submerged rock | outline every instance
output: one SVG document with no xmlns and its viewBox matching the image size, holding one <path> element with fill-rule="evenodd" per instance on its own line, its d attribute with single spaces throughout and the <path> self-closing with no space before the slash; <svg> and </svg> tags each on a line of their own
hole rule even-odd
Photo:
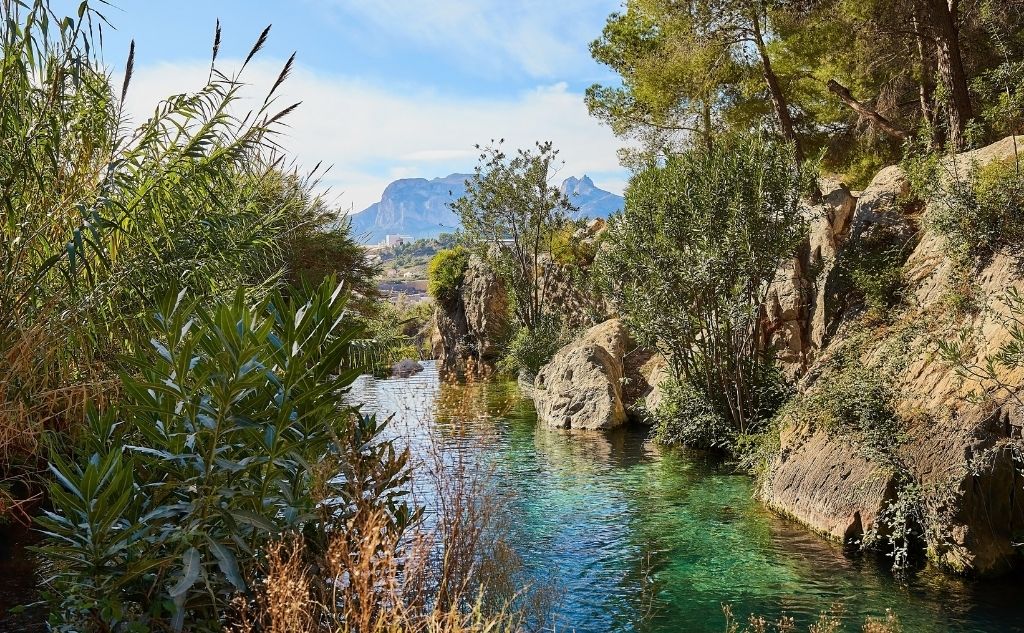
<svg viewBox="0 0 1024 633">
<path fill-rule="evenodd" d="M 424 367 L 417 361 L 410 359 L 404 359 L 392 365 L 392 377 L 406 378 L 424 371 Z"/>
</svg>

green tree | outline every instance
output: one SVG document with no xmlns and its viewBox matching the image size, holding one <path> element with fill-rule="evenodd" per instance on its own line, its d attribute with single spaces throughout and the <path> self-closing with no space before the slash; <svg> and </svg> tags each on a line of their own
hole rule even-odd
<svg viewBox="0 0 1024 633">
<path fill-rule="evenodd" d="M 565 224 L 574 208 L 568 198 L 553 181 L 558 153 L 550 142 L 537 143 L 534 150 L 519 150 L 511 156 L 502 152 L 500 143 L 483 149 L 473 176 L 468 180 L 466 193 L 452 204 L 452 208 L 459 214 L 466 241 L 491 263 L 508 288 L 515 318 L 532 332 L 543 320 L 547 312 L 547 276 L 542 274 L 544 255 L 551 253 L 551 243 L 558 228 Z"/>
<path fill-rule="evenodd" d="M 774 125 L 783 137 L 794 145 L 796 160 L 803 160 L 802 142 L 797 133 L 783 79 L 776 73 L 769 48 L 776 14 L 791 3 L 756 0 L 704 0 L 684 3 L 667 0 L 628 0 L 625 12 L 611 15 L 601 37 L 590 45 L 594 58 L 616 70 L 623 78 L 623 87 L 614 89 L 594 84 L 586 93 L 590 112 L 611 123 L 617 132 L 648 129 L 694 133 L 708 146 L 720 122 L 729 121 L 741 113 L 748 122 L 750 112 L 760 115 L 764 94 L 773 108 Z M 747 92 L 759 82 L 762 89 L 753 94 Z"/>
<path fill-rule="evenodd" d="M 659 349 L 669 359 L 675 379 L 688 384 L 709 401 L 734 430 L 745 434 L 768 415 L 774 403 L 772 356 L 765 330 L 765 305 L 769 288 L 781 264 L 794 253 L 807 228 L 799 197 L 811 184 L 797 166 L 790 144 L 767 137 L 723 137 L 711 148 L 697 147 L 636 174 L 627 189 L 625 212 L 611 220 L 606 249 L 598 259 L 607 292 L 620 307 L 641 342 Z"/>
</svg>

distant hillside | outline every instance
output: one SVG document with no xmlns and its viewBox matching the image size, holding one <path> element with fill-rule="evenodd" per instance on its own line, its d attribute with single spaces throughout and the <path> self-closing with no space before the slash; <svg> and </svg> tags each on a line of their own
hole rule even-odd
<svg viewBox="0 0 1024 633">
<path fill-rule="evenodd" d="M 436 237 L 442 233 L 452 232 L 459 227 L 459 218 L 449 207 L 450 203 L 465 193 L 465 180 L 472 176 L 467 174 L 452 174 L 446 177 L 429 180 L 420 178 L 396 180 L 387 186 L 380 201 L 351 216 L 353 234 L 359 241 L 369 244 L 380 243 L 387 234 L 405 235 L 415 239 Z M 570 177 L 562 183 L 561 188 L 579 210 L 578 216 L 605 217 L 622 208 L 622 197 L 598 188 L 588 176 L 581 178 Z"/>
</svg>

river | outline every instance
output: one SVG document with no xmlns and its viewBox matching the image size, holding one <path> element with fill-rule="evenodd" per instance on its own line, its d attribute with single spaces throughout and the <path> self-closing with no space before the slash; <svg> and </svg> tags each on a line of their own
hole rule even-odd
<svg viewBox="0 0 1024 633">
<path fill-rule="evenodd" d="M 859 631 L 864 618 L 894 610 L 907 633 L 1024 631 L 1024 604 L 1021 579 L 971 583 L 926 571 L 907 582 L 897 582 L 884 559 L 873 556 L 847 558 L 839 547 L 795 523 L 767 511 L 753 497 L 752 481 L 707 454 L 657 448 L 648 441 L 644 429 L 627 429 L 609 434 L 560 431 L 538 427 L 531 403 L 522 399 L 512 384 L 491 382 L 468 386 L 440 384 L 434 363 L 426 363 L 425 372 L 411 378 L 379 380 L 364 376 L 351 394 L 370 411 L 395 417 L 392 431 L 417 443 L 429 438 L 442 441 L 448 451 L 471 453 L 471 459 L 486 464 L 508 515 L 508 538 L 524 562 L 527 578 L 537 584 L 553 583 L 559 591 L 557 630 L 584 633 L 721 633 L 724 629 L 723 602 L 743 621 L 750 614 L 793 617 L 802 631 L 822 613 L 840 604 L 850 631 Z"/>
<path fill-rule="evenodd" d="M 749 614 L 794 617 L 803 632 L 819 613 L 840 604 L 852 632 L 866 616 L 881 616 L 890 608 L 899 615 L 906 633 L 1024 631 L 1024 601 L 1020 579 L 974 584 L 925 571 L 908 583 L 897 582 L 877 557 L 846 558 L 840 548 L 796 524 L 766 511 L 753 497 L 752 481 L 705 454 L 656 448 L 639 428 L 607 434 L 567 432 L 538 427 L 531 404 L 520 397 L 513 383 L 490 382 L 467 386 L 440 384 L 434 363 L 425 363 L 425 371 L 411 378 L 380 380 L 365 376 L 358 380 L 349 396 L 368 411 L 394 416 L 390 431 L 412 445 L 414 453 L 432 443 L 485 468 L 507 515 L 508 538 L 523 562 L 524 582 L 556 587 L 559 598 L 556 605 L 557 630 L 584 633 L 723 633 L 722 603 L 728 603 L 742 620 Z M 38 631 L 41 614 L 4 615 L 4 608 L 33 598 L 33 564 L 21 536 L 13 546 L 8 539 L 0 549 L 0 631 Z M 0 538 L 11 539 L 12 531 L 0 531 Z"/>
</svg>

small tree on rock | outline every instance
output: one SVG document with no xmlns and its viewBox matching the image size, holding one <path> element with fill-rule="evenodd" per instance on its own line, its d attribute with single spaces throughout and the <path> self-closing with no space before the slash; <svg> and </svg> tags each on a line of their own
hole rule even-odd
<svg viewBox="0 0 1024 633">
<path fill-rule="evenodd" d="M 468 180 L 466 193 L 451 205 L 458 214 L 468 243 L 490 262 L 509 290 L 513 315 L 518 322 L 532 333 L 547 317 L 546 296 L 547 277 L 543 274 L 543 258 L 551 249 L 551 242 L 557 230 L 565 224 L 574 208 L 567 197 L 553 181 L 558 152 L 550 142 L 537 143 L 533 150 L 519 150 L 512 156 L 503 153 L 500 143 L 482 149 L 474 175 Z"/>
<path fill-rule="evenodd" d="M 627 189 L 625 211 L 611 220 L 607 241 L 608 249 L 599 258 L 604 285 L 642 343 L 658 348 L 670 361 L 675 381 L 687 384 L 709 401 L 735 432 L 746 433 L 771 412 L 775 381 L 767 337 L 765 306 L 771 284 L 781 264 L 795 252 L 807 229 L 799 195 L 810 186 L 794 159 L 792 146 L 781 140 L 760 136 L 723 139 L 709 148 L 700 146 L 636 174 Z"/>
</svg>

